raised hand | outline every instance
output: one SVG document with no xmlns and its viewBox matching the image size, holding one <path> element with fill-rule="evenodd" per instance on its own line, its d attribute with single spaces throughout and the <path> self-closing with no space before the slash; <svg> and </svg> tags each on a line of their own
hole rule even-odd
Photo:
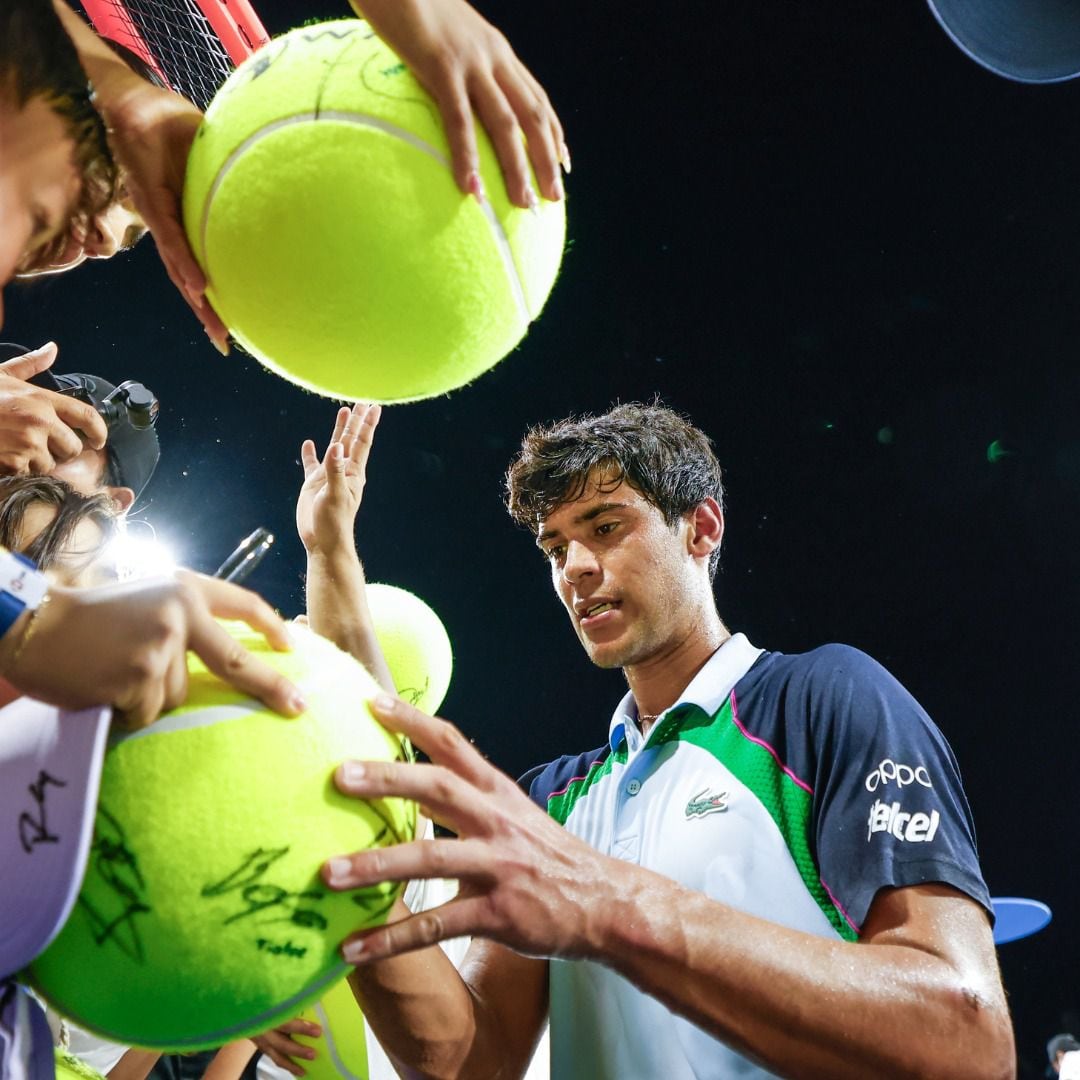
<svg viewBox="0 0 1080 1080">
<path fill-rule="evenodd" d="M 366 480 L 366 467 L 381 409 L 379 405 L 357 404 L 351 408 L 343 407 L 339 410 L 326 453 L 320 461 L 313 440 L 305 440 L 301 447 L 301 462 L 304 469 L 304 480 L 297 500 L 296 519 L 298 532 L 306 550 L 310 553 L 331 554 L 344 548 L 352 549 L 355 517 L 360 505 Z"/>
</svg>

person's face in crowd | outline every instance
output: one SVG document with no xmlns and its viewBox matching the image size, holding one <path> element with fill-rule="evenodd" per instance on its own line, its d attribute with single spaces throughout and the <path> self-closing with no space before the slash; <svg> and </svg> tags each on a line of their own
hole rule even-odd
<svg viewBox="0 0 1080 1080">
<path fill-rule="evenodd" d="M 63 272 L 74 268 L 88 259 L 102 259 L 111 257 L 120 251 L 133 247 L 147 232 L 146 226 L 125 192 L 121 192 L 120 198 L 92 220 L 89 228 L 85 232 L 73 230 L 67 245 L 55 261 L 47 266 L 33 270 L 29 276 Z"/>
<path fill-rule="evenodd" d="M 74 588 L 91 587 L 115 581 L 115 575 L 110 573 L 107 561 L 103 558 L 104 534 L 100 525 L 90 517 L 84 517 L 72 530 L 62 552 L 58 553 L 53 564 L 43 572 L 54 584 Z M 58 511 L 56 507 L 41 500 L 28 506 L 23 517 L 20 547 L 25 551 L 35 540 L 56 518 Z"/>
<path fill-rule="evenodd" d="M 592 477 L 580 499 L 563 504 L 541 523 L 537 542 L 549 560 L 554 588 L 565 608 L 576 633 L 591 660 L 602 668 L 627 667 L 658 659 L 687 639 L 693 632 L 699 610 L 703 571 L 687 547 L 692 524 L 686 516 L 671 527 L 660 511 L 625 481 L 613 488 Z"/>
<path fill-rule="evenodd" d="M 67 229 L 72 211 L 80 194 L 81 179 L 73 160 L 74 146 L 61 118 L 41 97 L 34 97 L 19 109 L 0 99 L 0 223 L 0 287 L 8 283 L 25 263 Z M 0 326 L 3 321 L 3 305 L 0 297 Z"/>
<path fill-rule="evenodd" d="M 55 467 L 50 475 L 64 481 L 77 491 L 85 495 L 90 495 L 103 491 L 108 493 L 122 512 L 128 510 L 136 498 L 132 488 L 107 485 L 105 481 L 107 473 L 107 457 L 105 449 L 96 449 L 86 446 L 79 455 Z"/>
</svg>

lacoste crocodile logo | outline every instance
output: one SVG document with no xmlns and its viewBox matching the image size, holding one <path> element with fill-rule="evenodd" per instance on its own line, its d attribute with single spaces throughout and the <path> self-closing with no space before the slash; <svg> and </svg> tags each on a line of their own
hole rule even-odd
<svg viewBox="0 0 1080 1080">
<path fill-rule="evenodd" d="M 726 811 L 728 807 L 729 794 L 725 791 L 715 794 L 710 794 L 708 787 L 693 797 L 687 804 L 685 814 L 687 819 L 705 816 L 714 813 Z"/>
</svg>

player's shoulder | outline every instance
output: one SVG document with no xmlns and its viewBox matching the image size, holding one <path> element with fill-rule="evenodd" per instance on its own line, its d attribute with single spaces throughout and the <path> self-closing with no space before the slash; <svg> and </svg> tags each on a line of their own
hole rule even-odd
<svg viewBox="0 0 1080 1080">
<path fill-rule="evenodd" d="M 786 694 L 811 693 L 818 695 L 826 691 L 855 692 L 885 685 L 891 691 L 900 685 L 884 666 L 864 652 L 852 646 L 839 643 L 829 643 L 802 653 L 764 652 L 736 687 L 742 691 L 771 689 Z"/>
<path fill-rule="evenodd" d="M 610 754 L 610 746 L 606 743 L 597 749 L 578 754 L 563 755 L 552 760 L 538 765 L 529 770 L 518 779 L 519 786 L 542 808 L 546 810 L 550 799 L 568 790 L 573 783 L 586 781 L 597 768 L 602 767 Z"/>
<path fill-rule="evenodd" d="M 830 643 L 800 654 L 764 653 L 736 688 L 736 695 L 748 703 L 770 703 L 787 718 L 788 722 L 804 718 L 809 729 L 822 736 L 839 726 L 853 737 L 899 724 L 908 729 L 935 729 L 933 723 L 913 696 L 882 664 L 859 649 L 846 644 Z"/>
</svg>

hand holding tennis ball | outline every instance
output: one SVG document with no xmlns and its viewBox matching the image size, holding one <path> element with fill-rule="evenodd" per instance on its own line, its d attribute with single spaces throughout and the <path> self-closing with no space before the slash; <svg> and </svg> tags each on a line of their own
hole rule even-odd
<svg viewBox="0 0 1080 1080">
<path fill-rule="evenodd" d="M 191 659 L 187 702 L 142 731 L 113 739 L 106 754 L 90 858 L 78 903 L 55 941 L 31 965 L 32 983 L 64 1016 L 114 1041 L 151 1048 L 184 1050 L 214 1047 L 293 1017 L 348 971 L 338 952 L 341 940 L 357 926 L 381 924 L 401 890 L 395 882 L 334 894 L 319 878 L 322 861 L 344 846 L 387 846 L 414 837 L 416 804 L 396 798 L 360 801 L 340 795 L 331 781 L 339 762 L 350 758 L 406 762 L 410 756 L 408 745 L 375 722 L 366 704 L 380 689 L 359 663 L 310 631 L 295 626 L 293 651 L 277 654 L 247 628 L 234 624 L 228 628 L 243 645 L 303 687 L 310 707 L 299 719 L 283 719 L 215 677 L 196 659 Z"/>
<path fill-rule="evenodd" d="M 379 36 L 400 56 L 438 105 L 451 145 L 455 179 L 463 192 L 477 193 L 479 157 L 474 126 L 475 113 L 490 136 L 503 171 L 509 200 L 519 207 L 529 207 L 537 201 L 529 171 L 530 161 L 542 195 L 553 202 L 563 198 L 560 164 L 569 172 L 569 157 L 562 126 L 542 86 L 519 59 L 504 36 L 462 0 L 352 0 L 355 11 L 368 20 Z"/>
<path fill-rule="evenodd" d="M 437 105 L 398 56 L 360 19 L 305 26 L 267 44 L 233 73 L 213 100 L 190 154 L 184 191 L 184 220 L 191 246 L 209 282 L 207 295 L 236 339 L 268 368 L 308 389 L 340 400 L 411 401 L 446 393 L 480 376 L 516 346 L 543 307 L 560 266 L 565 234 L 565 203 L 544 200 L 526 211 L 508 199 L 495 149 L 484 133 L 475 133 L 484 200 L 464 196 L 455 181 L 450 142 Z"/>
</svg>

